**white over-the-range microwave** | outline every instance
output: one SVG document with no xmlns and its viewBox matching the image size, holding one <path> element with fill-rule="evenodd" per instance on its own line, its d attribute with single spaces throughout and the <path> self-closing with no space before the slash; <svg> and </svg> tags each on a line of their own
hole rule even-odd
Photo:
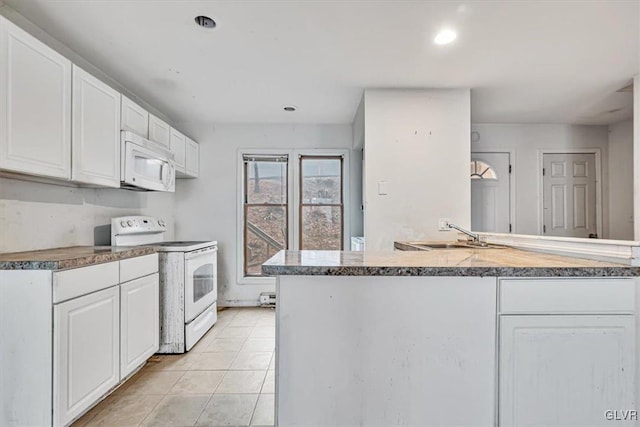
<svg viewBox="0 0 640 427">
<path fill-rule="evenodd" d="M 172 153 L 157 143 L 148 140 L 134 133 L 127 131 L 121 131 L 121 187 L 128 189 L 140 191 L 154 191 L 175 192 L 175 172 L 174 157 Z"/>
</svg>

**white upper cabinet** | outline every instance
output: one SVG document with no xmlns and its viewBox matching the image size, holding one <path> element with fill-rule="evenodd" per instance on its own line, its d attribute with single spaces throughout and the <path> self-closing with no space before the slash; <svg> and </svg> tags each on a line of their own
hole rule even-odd
<svg viewBox="0 0 640 427">
<path fill-rule="evenodd" d="M 152 114 L 149 114 L 149 139 L 162 145 L 169 148 L 170 144 L 170 126 L 165 122 Z"/>
<path fill-rule="evenodd" d="M 148 138 L 149 126 L 149 112 L 122 94 L 121 129 L 124 130 L 131 131 L 145 138 Z"/>
<path fill-rule="evenodd" d="M 185 168 L 186 176 L 195 178 L 199 176 L 199 147 L 198 143 L 187 137 L 186 139 L 185 156 Z"/>
<path fill-rule="evenodd" d="M 175 129 L 171 127 L 170 142 L 170 150 L 174 155 L 174 161 L 177 172 L 185 173 L 185 157 L 186 137 L 181 133 Z"/>
<path fill-rule="evenodd" d="M 120 94 L 110 87 L 80 68 L 73 65 L 72 130 L 72 180 L 78 182 L 118 188 L 120 184 Z"/>
<path fill-rule="evenodd" d="M 71 179 L 71 87 L 72 69 L 71 62 L 6 19 L 0 16 L 0 168 L 11 171 L 48 177 L 67 179 Z"/>
</svg>

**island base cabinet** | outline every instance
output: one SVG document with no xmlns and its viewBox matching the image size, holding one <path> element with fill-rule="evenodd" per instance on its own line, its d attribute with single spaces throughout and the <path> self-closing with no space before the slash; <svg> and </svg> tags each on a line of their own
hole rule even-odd
<svg viewBox="0 0 640 427">
<path fill-rule="evenodd" d="M 500 381 L 499 426 L 590 426 L 611 425 L 612 416 L 621 418 L 621 412 L 636 409 L 634 385 L 635 365 L 635 321 L 633 315 L 564 315 L 500 316 L 500 354 L 499 369 Z M 635 425 L 633 420 L 619 420 L 615 425 Z"/>
<path fill-rule="evenodd" d="M 111 288 L 80 297 L 54 306 L 54 373 L 53 377 L 54 403 L 54 426 L 66 426 L 119 382 L 120 328 L 119 288 L 116 286 Z"/>
<path fill-rule="evenodd" d="M 277 284 L 276 379 L 276 426 L 493 426 L 495 422 L 496 286 L 496 278 L 461 277 L 279 276 Z"/>
<path fill-rule="evenodd" d="M 120 379 L 124 379 L 134 371 L 159 349 L 159 277 L 157 273 L 122 284 L 120 288 L 121 296 L 121 346 Z"/>
</svg>

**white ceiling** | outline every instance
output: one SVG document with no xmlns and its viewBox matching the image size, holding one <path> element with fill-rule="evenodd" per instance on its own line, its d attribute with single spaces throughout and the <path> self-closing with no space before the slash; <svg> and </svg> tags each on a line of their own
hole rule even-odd
<svg viewBox="0 0 640 427">
<path fill-rule="evenodd" d="M 472 88 L 472 121 L 476 122 L 579 123 L 604 124 L 631 117 L 632 93 L 615 93 L 639 71 L 639 13 L 637 1 L 360 1 L 222 1 L 98 0 L 90 1 L 4 0 L 10 6 L 176 121 L 328 123 L 351 123 L 364 88 Z M 459 36 L 452 46 L 435 46 L 431 39 L 444 24 L 457 29 Z M 213 17 L 219 25 L 212 31 L 195 26 L 194 17 L 201 14 Z M 296 113 L 285 113 L 281 107 L 291 104 L 298 106 Z M 606 111 L 623 108 L 614 114 Z"/>
</svg>

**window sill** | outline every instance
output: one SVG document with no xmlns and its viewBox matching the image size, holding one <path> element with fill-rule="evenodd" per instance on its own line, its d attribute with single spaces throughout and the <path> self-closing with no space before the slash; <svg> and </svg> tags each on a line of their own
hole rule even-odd
<svg viewBox="0 0 640 427">
<path fill-rule="evenodd" d="M 249 276 L 245 276 L 238 280 L 238 284 L 243 285 L 275 285 L 276 277 L 263 277 Z"/>
</svg>

